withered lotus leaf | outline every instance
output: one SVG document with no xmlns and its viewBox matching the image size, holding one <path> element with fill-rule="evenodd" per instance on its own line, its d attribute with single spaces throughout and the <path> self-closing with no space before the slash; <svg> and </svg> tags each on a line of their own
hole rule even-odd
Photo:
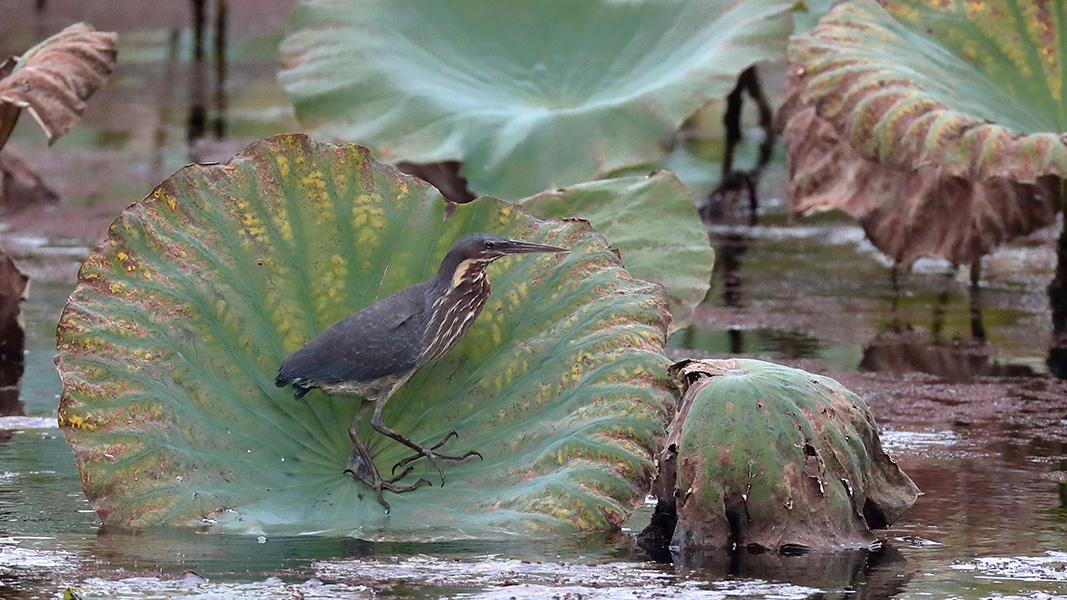
<svg viewBox="0 0 1067 600">
<path fill-rule="evenodd" d="M 756 547 L 777 551 L 802 548 L 826 550 L 868 547 L 875 539 L 869 528 L 887 527 L 914 503 L 919 490 L 882 449 L 873 417 L 865 402 L 832 379 L 796 369 L 750 359 L 685 360 L 670 367 L 685 392 L 664 447 L 677 452 L 676 475 L 678 521 L 671 545 L 683 550 L 729 546 Z"/>
<path fill-rule="evenodd" d="M 972 262 L 1003 242 L 1051 223 L 1059 207 L 1059 178 L 1067 176 L 1067 138 L 1063 135 L 1067 103 L 1062 94 L 1062 26 L 1066 10 L 1062 4 L 1031 0 L 1013 0 L 924 2 L 917 0 L 852 0 L 839 4 L 810 31 L 793 39 L 789 51 L 791 84 L 781 113 L 791 162 L 790 186 L 795 214 L 838 208 L 860 220 L 872 242 L 892 259 L 908 265 L 920 256 L 940 257 L 958 264 Z"/>
</svg>

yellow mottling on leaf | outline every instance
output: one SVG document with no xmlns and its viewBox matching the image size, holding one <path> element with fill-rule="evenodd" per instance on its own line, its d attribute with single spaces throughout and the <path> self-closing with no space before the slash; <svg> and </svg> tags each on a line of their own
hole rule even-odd
<svg viewBox="0 0 1067 600">
<path fill-rule="evenodd" d="M 315 170 L 311 172 L 305 177 L 302 179 L 302 183 L 309 186 L 316 187 L 323 190 L 326 186 L 324 179 L 324 175 L 322 171 Z"/>
<path fill-rule="evenodd" d="M 284 177 L 288 176 L 290 172 L 290 169 L 287 158 L 283 156 L 278 156 L 277 159 L 281 176 Z M 302 162 L 302 157 L 297 159 L 297 162 Z"/>
<path fill-rule="evenodd" d="M 377 242 L 376 236 L 373 231 L 367 229 L 363 229 L 358 235 L 356 241 L 360 244 L 369 244 Z"/>
</svg>

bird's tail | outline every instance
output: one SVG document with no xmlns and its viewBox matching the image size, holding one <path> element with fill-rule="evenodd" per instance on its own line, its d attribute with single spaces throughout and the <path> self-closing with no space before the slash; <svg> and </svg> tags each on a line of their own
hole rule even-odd
<svg viewBox="0 0 1067 600">
<path fill-rule="evenodd" d="M 280 372 L 276 378 L 275 383 L 276 387 L 284 387 L 291 384 L 293 388 L 294 399 L 299 399 L 306 395 L 311 388 L 302 385 L 296 382 L 294 378 L 288 377 Z"/>
</svg>

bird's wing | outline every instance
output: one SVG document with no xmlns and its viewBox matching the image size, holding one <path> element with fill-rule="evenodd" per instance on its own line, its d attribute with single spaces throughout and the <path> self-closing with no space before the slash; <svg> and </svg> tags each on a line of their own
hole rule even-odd
<svg viewBox="0 0 1067 600">
<path fill-rule="evenodd" d="M 424 283 L 400 291 L 337 322 L 284 361 L 278 376 L 278 384 L 298 383 L 317 384 L 346 382 L 367 383 L 386 376 L 406 374 L 414 368 L 421 349 L 422 332 L 425 326 Z"/>
</svg>

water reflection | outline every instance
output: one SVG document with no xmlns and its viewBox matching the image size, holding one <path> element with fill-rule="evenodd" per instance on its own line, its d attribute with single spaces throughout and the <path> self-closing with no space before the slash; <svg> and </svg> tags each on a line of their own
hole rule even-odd
<svg viewBox="0 0 1067 600">
<path fill-rule="evenodd" d="M 19 400 L 25 363 L 24 353 L 26 338 L 20 305 L 25 300 L 29 290 L 29 278 L 18 269 L 14 262 L 7 254 L 0 250 L 0 416 L 21 415 L 25 414 L 25 407 Z"/>
<path fill-rule="evenodd" d="M 189 112 L 187 122 L 187 131 L 188 157 L 191 162 L 202 162 L 199 141 L 205 137 L 208 120 L 207 91 L 208 63 L 205 48 L 208 15 L 206 0 L 191 0 L 194 39 L 193 46 L 193 60 L 189 75 Z M 213 60 L 212 100 L 213 104 L 212 132 L 216 139 L 223 139 L 226 131 L 226 109 L 227 105 L 225 89 L 227 72 L 226 51 L 226 31 L 228 20 L 228 7 L 227 0 L 216 0 L 214 7 L 212 56 Z"/>
<path fill-rule="evenodd" d="M 712 234 L 713 245 L 716 249 L 716 261 L 713 269 L 712 280 L 712 289 L 713 291 L 716 274 L 721 275 L 722 285 L 722 304 L 727 307 L 742 307 L 742 294 L 741 259 L 747 248 L 747 241 L 742 233 L 737 231 L 726 231 L 718 234 Z"/>
<path fill-rule="evenodd" d="M 862 371 L 881 372 L 901 374 L 917 372 L 938 376 L 948 382 L 957 383 L 970 382 L 981 376 L 1033 377 L 1037 375 L 1032 368 L 1026 365 L 1001 364 L 990 359 L 991 348 L 988 344 L 962 341 L 957 341 L 947 344 L 925 334 L 904 323 L 895 320 L 886 330 L 878 334 L 863 350 L 863 357 L 857 368 Z"/>
<path fill-rule="evenodd" d="M 825 590 L 818 598 L 848 598 L 870 600 L 881 600 L 893 597 L 905 588 L 914 574 L 914 569 L 899 551 L 887 543 L 883 548 L 876 551 L 865 550 L 829 553 L 811 553 L 799 555 L 784 555 L 772 552 L 752 553 L 745 550 L 695 553 L 674 556 L 677 573 L 718 579 L 729 577 L 756 578 Z"/>
<path fill-rule="evenodd" d="M 669 348 L 680 350 L 695 350 L 703 354 L 714 355 L 764 355 L 776 360 L 787 360 L 817 358 L 821 358 L 826 347 L 819 339 L 802 331 L 781 329 L 771 327 L 741 328 L 731 327 L 725 331 L 698 325 L 692 325 L 675 333 L 669 341 Z"/>
<path fill-rule="evenodd" d="M 952 304 L 958 294 L 954 270 L 948 270 L 941 275 L 937 283 L 940 289 L 931 305 L 929 324 L 925 329 L 911 325 L 906 319 L 913 318 L 902 306 L 909 296 L 900 283 L 900 272 L 894 267 L 891 272 L 894 294 L 890 303 L 889 322 L 863 349 L 863 356 L 857 368 L 862 371 L 895 373 L 902 374 L 916 372 L 934 375 L 953 383 L 970 382 L 981 376 L 1033 377 L 1039 375 L 1030 366 L 998 363 L 990 360 L 996 349 L 987 339 L 983 316 L 979 261 L 970 266 L 970 280 L 967 292 L 970 340 L 964 339 L 957 333 L 950 340 L 947 333 L 951 328 L 949 321 L 953 313 Z"/>
<path fill-rule="evenodd" d="M 893 577 L 904 579 L 902 592 L 919 596 L 976 598 L 1016 594 L 1036 599 L 1033 587 L 976 582 L 978 577 L 1003 575 L 973 557 L 1040 556 L 1063 547 L 1067 528 L 1067 486 L 1048 475 L 1051 468 L 1067 472 L 1067 446 L 1058 433 L 1016 421 L 1026 411 L 1039 411 L 1050 423 L 1064 419 L 1063 401 L 1034 401 L 1036 381 L 1027 381 L 1016 404 L 1007 405 L 999 388 L 976 403 L 988 408 L 989 421 L 977 424 L 972 415 L 942 424 L 949 433 L 935 445 L 902 444 L 896 449 L 902 466 L 926 492 L 913 510 L 888 532 L 906 563 L 878 556 L 830 560 L 770 555 L 706 562 L 681 558 L 676 570 L 647 562 L 626 539 L 589 538 L 533 547 L 526 540 L 425 545 L 375 544 L 347 538 L 270 538 L 222 536 L 172 529 L 136 532 L 98 531 L 98 520 L 82 494 L 74 460 L 59 431 L 0 434 L 0 536 L 24 536 L 18 567 L 0 565 L 0 598 L 47 597 L 63 581 L 81 584 L 97 576 L 180 574 L 190 568 L 219 582 L 262 579 L 277 574 L 296 580 L 333 573 L 396 595 L 396 576 L 407 573 L 402 593 L 416 597 L 467 596 L 486 572 L 503 595 L 516 595 L 508 574 L 540 569 L 542 590 L 563 598 L 572 582 L 638 586 L 651 580 L 665 584 L 636 594 L 668 596 L 713 589 L 730 596 L 741 577 L 808 583 L 830 596 L 885 597 L 894 593 Z M 680 332 L 688 347 L 723 353 L 768 352 L 778 357 L 822 358 L 837 347 L 855 350 L 836 366 L 855 368 L 861 349 L 898 345 L 898 357 L 870 359 L 888 365 L 905 364 L 900 354 L 955 352 L 952 340 L 966 338 L 967 320 L 955 293 L 938 288 L 942 275 L 913 274 L 895 309 L 888 312 L 887 269 L 857 242 L 833 243 L 833 230 L 773 227 L 759 232 L 741 228 L 723 238 L 719 261 L 733 261 L 730 292 L 718 287 L 715 302 L 731 308 L 730 319 Z M 106 222 L 185 161 L 190 130 L 203 138 L 240 133 L 234 149 L 251 139 L 297 128 L 274 78 L 276 40 L 260 41 L 256 56 L 244 41 L 244 61 L 228 65 L 225 59 L 230 24 L 223 8 L 241 9 L 238 3 L 205 5 L 204 42 L 201 65 L 203 116 L 185 118 L 187 41 L 186 30 L 162 29 L 127 37 L 114 86 L 96 99 L 76 135 L 34 157 L 76 207 L 111 201 L 117 210 L 99 210 Z M 1027 356 L 1045 340 L 1046 320 L 1025 288 L 1002 285 L 982 289 L 984 331 L 1007 356 Z M 58 385 L 50 360 L 55 341 L 40 342 L 38 376 L 28 378 L 30 414 L 54 415 Z M 950 400 L 938 396 L 935 408 L 913 417 L 914 402 L 872 402 L 880 418 L 891 427 L 930 427 L 928 413 L 948 413 Z M 50 337 L 68 289 L 57 288 L 47 307 L 32 309 L 31 335 Z M 965 351 L 962 357 L 937 356 L 902 367 L 910 369 L 959 361 L 941 372 L 991 373 L 1002 366 L 977 364 Z M 33 24 L 11 9 L 0 28 L 17 51 L 30 46 Z M 920 339 L 899 344 L 870 325 L 895 318 Z M 449 590 L 426 589 L 427 565 L 454 578 Z M 940 296 L 939 346 L 923 336 Z M 747 597 L 782 597 L 779 589 L 762 589 Z M 276 31 L 283 30 L 286 10 L 278 9 Z M 743 196 L 737 204 L 741 218 L 749 216 Z M 633 590 L 625 588 L 612 597 L 633 597 Z M 99 241 L 82 230 L 70 236 Z M 207 158 L 225 159 L 230 147 Z M 810 590 L 793 593 L 797 598 L 817 594 Z M 952 568 L 974 563 L 975 572 Z M 53 21 L 35 39 L 57 28 Z M 735 244 L 732 259 L 725 254 L 729 243 Z"/>
<path fill-rule="evenodd" d="M 148 528 L 134 531 L 101 527 L 88 545 L 88 552 L 109 564 L 109 569 L 123 569 L 132 573 L 163 572 L 175 576 L 189 569 L 207 578 L 222 574 L 235 574 L 241 576 L 251 576 L 267 572 L 294 571 L 308 571 L 316 561 L 339 557 L 365 557 L 375 555 L 375 544 L 358 539 L 314 536 L 294 537 L 234 536 L 177 528 Z"/>
</svg>

